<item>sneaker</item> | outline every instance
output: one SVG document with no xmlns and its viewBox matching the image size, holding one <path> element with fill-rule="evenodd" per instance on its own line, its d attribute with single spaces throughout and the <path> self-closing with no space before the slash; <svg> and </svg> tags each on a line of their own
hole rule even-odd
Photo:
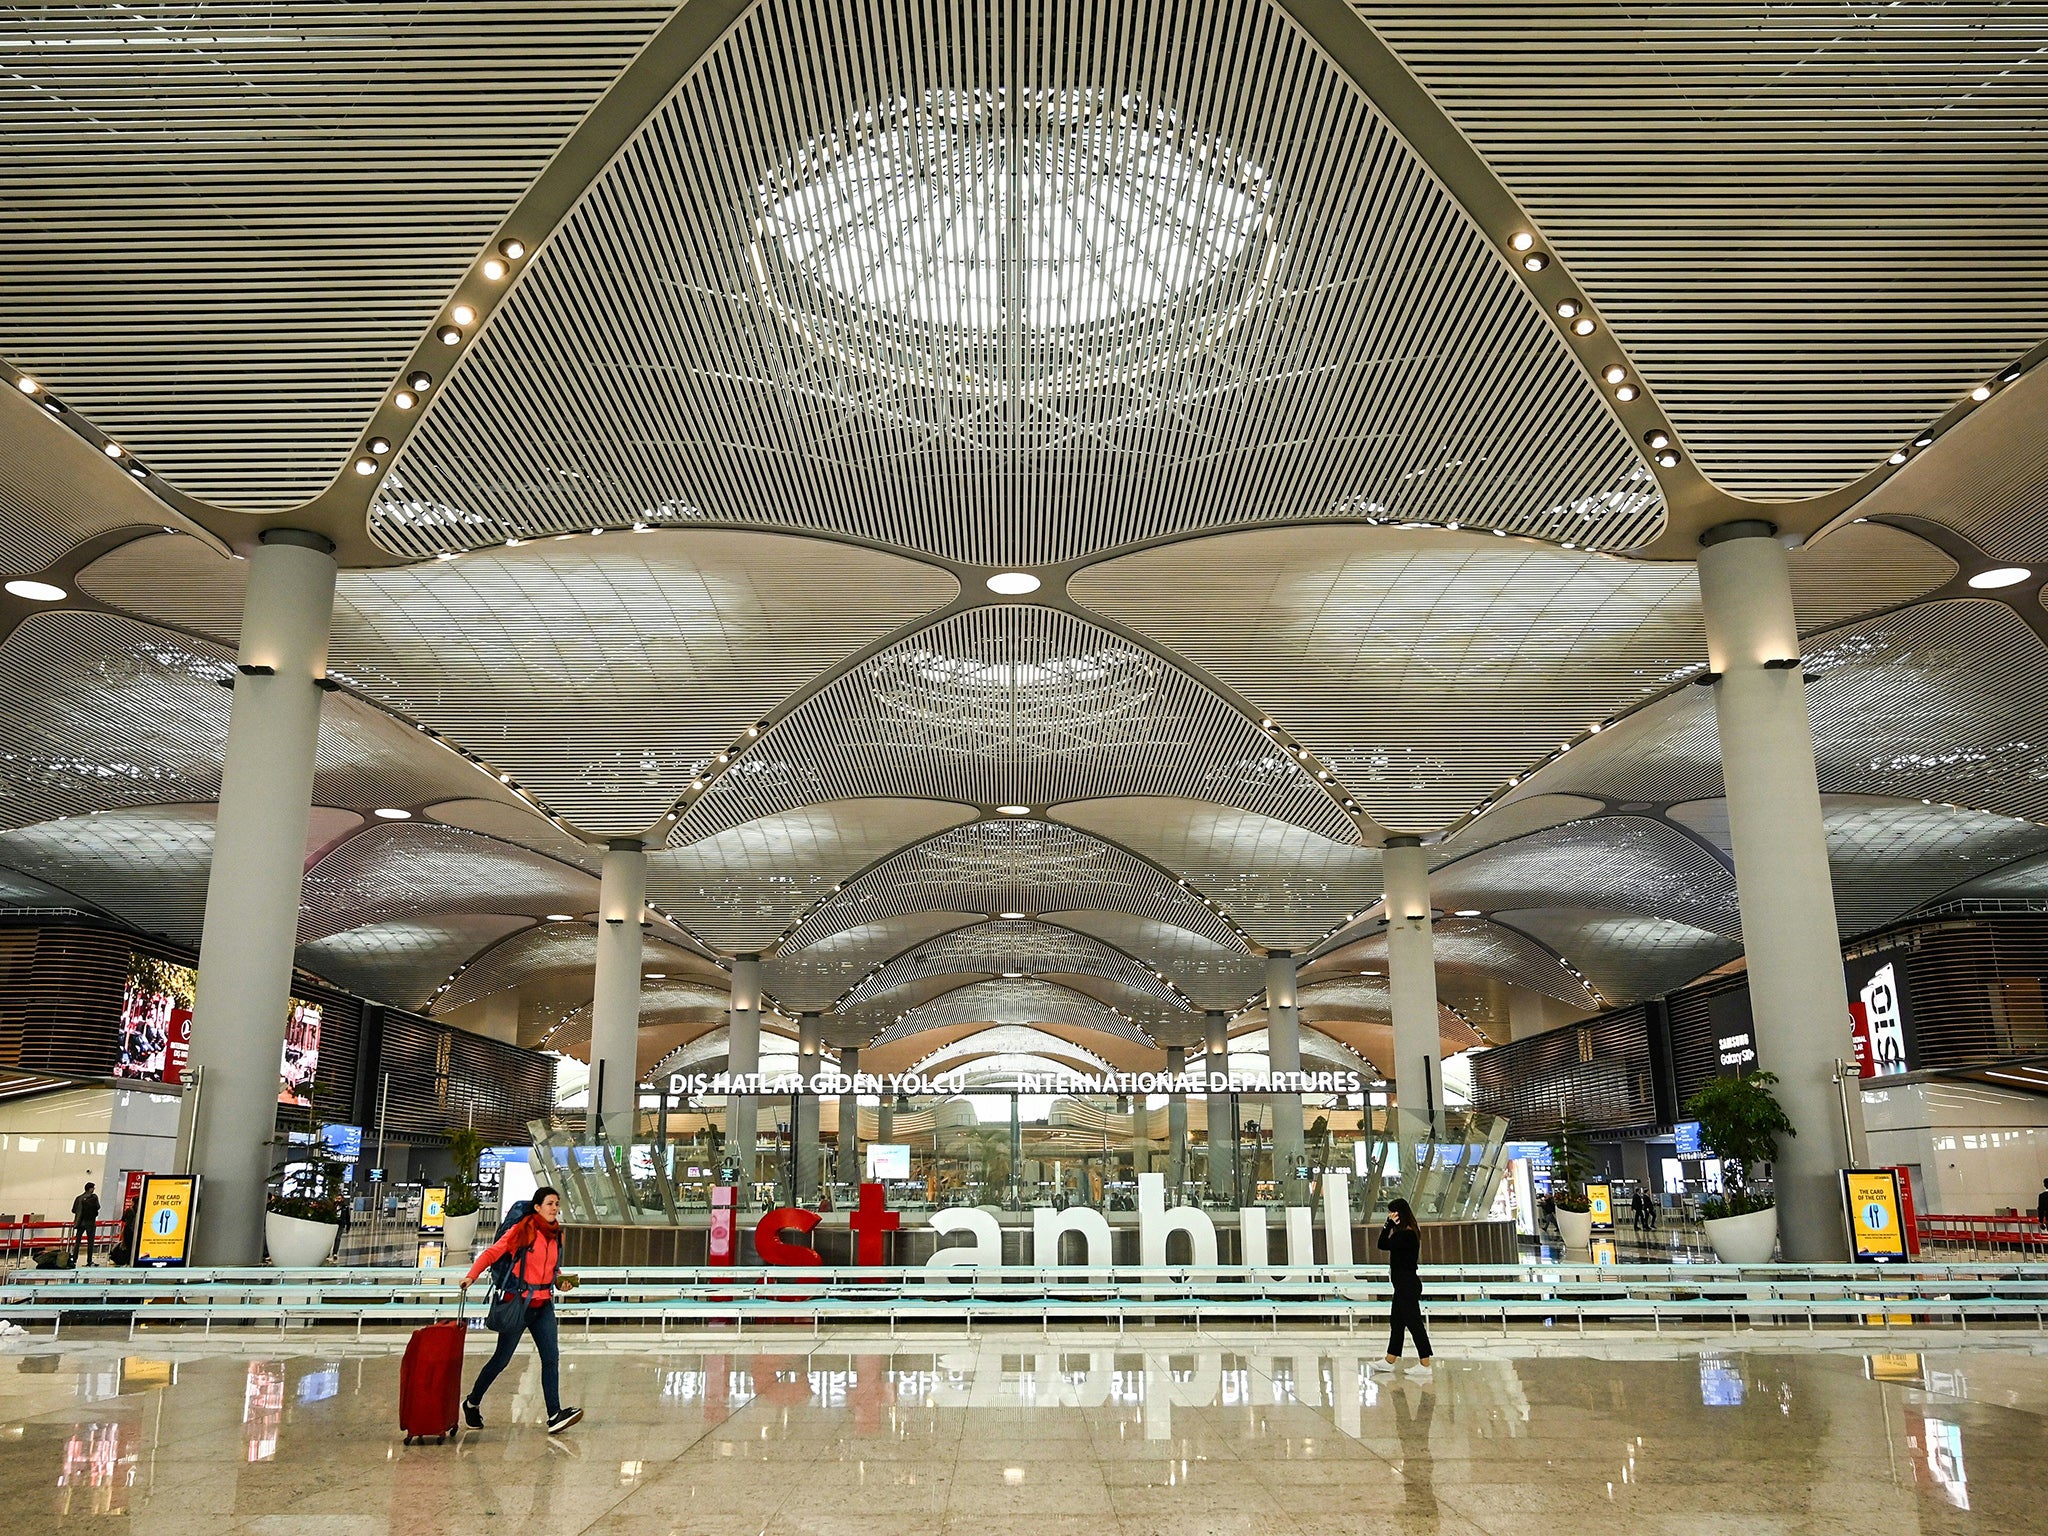
<svg viewBox="0 0 2048 1536">
<path fill-rule="evenodd" d="M 462 1404 L 462 1412 L 465 1425 L 472 1429 L 480 1429 L 485 1426 L 480 1410 L 480 1405 L 472 1399 L 465 1399 Z"/>
<path fill-rule="evenodd" d="M 1383 1359 L 1375 1359 L 1368 1363 L 1368 1372 L 1379 1374 L 1391 1374 L 1397 1369 L 1396 1365 Z"/>
<path fill-rule="evenodd" d="M 578 1407 L 564 1407 L 549 1417 L 547 1427 L 549 1434 L 558 1434 L 575 1424 L 583 1417 L 583 1410 Z"/>
<path fill-rule="evenodd" d="M 1418 1364 L 1407 1368 L 1405 1374 L 1412 1378 L 1425 1381 L 1433 1380 L 1433 1371 L 1430 1365 Z"/>
</svg>

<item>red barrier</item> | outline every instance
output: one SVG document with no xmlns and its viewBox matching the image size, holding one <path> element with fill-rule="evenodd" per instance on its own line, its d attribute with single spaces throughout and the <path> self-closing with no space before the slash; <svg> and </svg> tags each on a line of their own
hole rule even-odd
<svg viewBox="0 0 2048 1536">
<path fill-rule="evenodd" d="M 2048 1231 L 2031 1216 L 1945 1215 L 1925 1215 L 1918 1218 L 1917 1227 L 1923 1245 L 1937 1244 L 2025 1254 L 2048 1253 Z"/>
<path fill-rule="evenodd" d="M 0 1260 L 24 1260 L 34 1252 L 53 1246 L 60 1246 L 69 1251 L 74 1229 L 71 1223 L 63 1221 L 0 1223 Z M 119 1217 L 98 1221 L 95 1226 L 95 1255 L 101 1258 L 121 1236 L 122 1224 Z"/>
</svg>

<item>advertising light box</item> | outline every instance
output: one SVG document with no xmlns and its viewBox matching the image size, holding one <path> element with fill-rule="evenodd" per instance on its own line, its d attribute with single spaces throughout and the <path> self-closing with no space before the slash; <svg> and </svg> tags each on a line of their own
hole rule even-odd
<svg viewBox="0 0 2048 1536">
<path fill-rule="evenodd" d="M 189 1058 L 197 982 L 196 972 L 190 967 L 153 957 L 130 953 L 120 1019 L 120 1038 L 113 1076 L 182 1086 Z M 279 1068 L 279 1102 L 309 1107 L 318 1067 L 323 1012 L 320 1004 L 291 998 Z"/>
<path fill-rule="evenodd" d="M 911 1148 L 906 1144 L 870 1144 L 866 1149 L 866 1171 L 868 1179 L 879 1181 L 907 1179 L 911 1177 Z"/>
</svg>

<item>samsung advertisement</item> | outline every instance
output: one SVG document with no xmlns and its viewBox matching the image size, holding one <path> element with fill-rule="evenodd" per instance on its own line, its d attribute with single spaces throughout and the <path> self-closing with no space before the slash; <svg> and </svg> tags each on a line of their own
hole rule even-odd
<svg viewBox="0 0 2048 1536">
<path fill-rule="evenodd" d="M 192 968 L 157 958 L 130 953 L 122 1005 L 119 1050 L 114 1069 L 115 1077 L 181 1085 L 189 1056 L 197 976 Z M 321 1005 L 293 997 L 290 1001 L 279 1073 L 279 1103 L 310 1107 L 318 1068 L 322 1021 Z"/>
</svg>

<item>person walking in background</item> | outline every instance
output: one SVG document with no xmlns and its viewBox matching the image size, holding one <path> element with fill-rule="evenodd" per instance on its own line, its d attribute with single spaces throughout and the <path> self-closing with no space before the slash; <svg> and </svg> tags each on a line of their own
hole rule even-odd
<svg viewBox="0 0 2048 1536">
<path fill-rule="evenodd" d="M 498 1335 L 497 1347 L 461 1405 L 465 1423 L 472 1429 L 482 1428 L 481 1400 L 516 1353 L 522 1333 L 531 1335 L 540 1358 L 549 1434 L 561 1433 L 583 1417 L 581 1408 L 563 1406 L 560 1402 L 558 1328 L 553 1298 L 556 1290 L 572 1290 L 577 1281 L 560 1274 L 560 1198 L 557 1190 L 543 1186 L 533 1193 L 530 1212 L 477 1256 L 460 1287 L 466 1293 L 485 1269 L 494 1267 L 496 1293 L 488 1322 Z"/>
<path fill-rule="evenodd" d="M 82 1192 L 74 1201 L 72 1209 L 73 1225 L 71 1260 L 76 1266 L 82 1246 L 85 1265 L 89 1267 L 93 1259 L 93 1248 L 100 1205 L 94 1182 L 87 1181 Z"/>
<path fill-rule="evenodd" d="M 131 1196 L 127 1201 L 122 1214 L 122 1233 L 109 1256 L 111 1264 L 118 1266 L 133 1266 L 140 1213 L 140 1200 Z"/>
<path fill-rule="evenodd" d="M 1377 1239 L 1377 1249 L 1387 1254 L 1393 1292 L 1390 1340 L 1384 1362 L 1373 1362 L 1371 1370 L 1390 1373 L 1397 1368 L 1401 1357 L 1404 1332 L 1412 1338 L 1418 1353 L 1418 1363 L 1408 1369 L 1408 1375 L 1427 1380 L 1432 1377 L 1432 1353 L 1421 1311 L 1422 1286 L 1419 1274 L 1420 1227 L 1407 1200 L 1398 1198 L 1390 1202 L 1388 1219 Z"/>
<path fill-rule="evenodd" d="M 2037 1223 L 2044 1228 L 2048 1228 L 2048 1179 L 2043 1179 L 2043 1191 L 2037 1201 Z"/>
</svg>

